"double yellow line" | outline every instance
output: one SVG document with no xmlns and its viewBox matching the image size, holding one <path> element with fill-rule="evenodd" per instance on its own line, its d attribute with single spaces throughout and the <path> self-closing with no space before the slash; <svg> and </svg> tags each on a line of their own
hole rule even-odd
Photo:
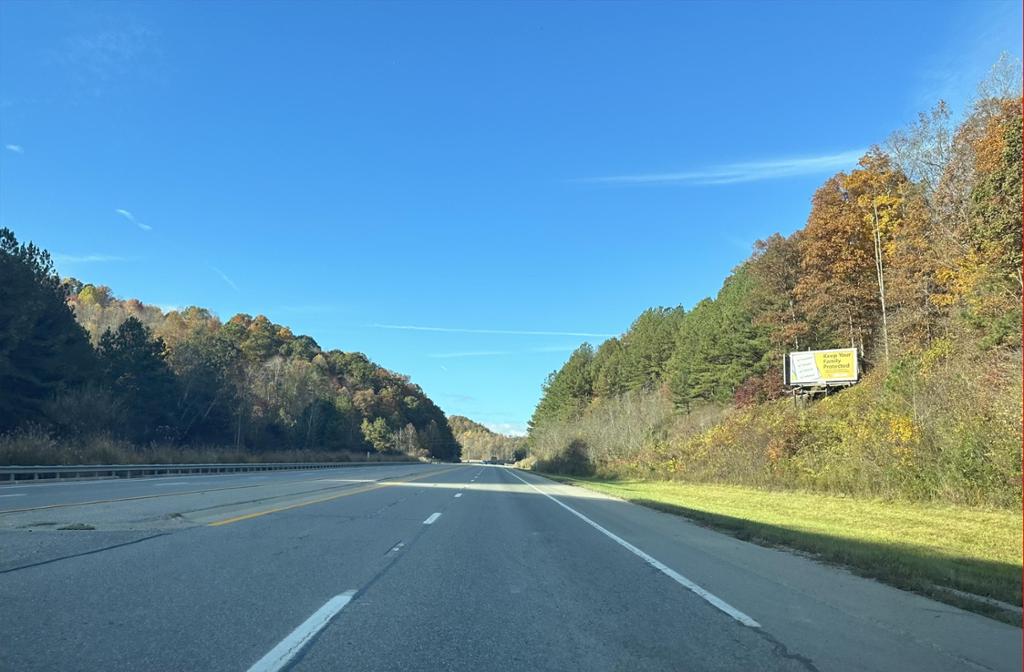
<svg viewBox="0 0 1024 672">
<path fill-rule="evenodd" d="M 336 494 L 254 512 L 216 521 L 208 524 L 208 526 L 216 527 L 251 519 L 275 513 L 299 508 L 388 487 L 388 486 L 416 481 L 431 476 L 435 476 L 458 469 L 458 467 L 451 468 L 434 471 L 400 480 L 390 481 L 382 481 L 371 485 L 359 487 Z"/>
</svg>

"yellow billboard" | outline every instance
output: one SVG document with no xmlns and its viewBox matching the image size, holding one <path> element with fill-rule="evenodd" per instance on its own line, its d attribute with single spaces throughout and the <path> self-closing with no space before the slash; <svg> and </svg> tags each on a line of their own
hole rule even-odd
<svg viewBox="0 0 1024 672">
<path fill-rule="evenodd" d="M 786 385 L 805 386 L 836 385 L 857 382 L 859 375 L 857 352 L 855 348 L 797 352 L 788 353 L 784 368 Z"/>
</svg>

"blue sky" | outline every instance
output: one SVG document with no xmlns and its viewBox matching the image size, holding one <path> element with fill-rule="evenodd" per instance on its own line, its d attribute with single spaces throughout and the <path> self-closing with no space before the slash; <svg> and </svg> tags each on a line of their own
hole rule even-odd
<svg viewBox="0 0 1024 672">
<path fill-rule="evenodd" d="M 524 430 L 547 373 L 557 368 L 577 344 L 621 333 L 646 306 L 692 304 L 716 292 L 726 274 L 748 255 L 753 240 L 802 226 L 816 185 L 942 97 L 959 113 L 1002 50 L 1021 55 L 1020 3 L 414 3 L 87 3 L 3 2 L 0 16 L 0 224 L 54 252 L 60 273 L 111 286 L 117 295 L 163 306 L 203 305 L 226 319 L 237 312 L 263 313 L 330 348 L 361 351 L 388 368 L 411 375 L 448 413 L 464 414 L 504 431 Z"/>
</svg>

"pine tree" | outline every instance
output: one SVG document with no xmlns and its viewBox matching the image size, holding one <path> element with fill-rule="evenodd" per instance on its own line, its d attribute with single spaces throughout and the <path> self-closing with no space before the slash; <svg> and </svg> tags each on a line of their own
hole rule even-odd
<svg viewBox="0 0 1024 672">
<path fill-rule="evenodd" d="M 99 361 L 103 377 L 117 399 L 127 411 L 127 421 L 123 431 L 131 439 L 139 441 L 173 437 L 175 421 L 173 411 L 178 400 L 176 380 L 166 360 L 167 352 L 162 339 L 152 337 L 150 330 L 134 317 L 129 317 L 114 331 L 107 330 L 101 338 L 98 349 Z"/>
<path fill-rule="evenodd" d="M 0 230 L 0 431 L 9 430 L 26 421 L 45 422 L 44 404 L 63 389 L 81 385 L 91 376 L 95 365 L 95 358 L 85 330 L 78 324 L 66 302 L 68 287 L 61 283 L 48 253 L 31 244 L 19 244 L 12 230 L 4 228 Z"/>
</svg>

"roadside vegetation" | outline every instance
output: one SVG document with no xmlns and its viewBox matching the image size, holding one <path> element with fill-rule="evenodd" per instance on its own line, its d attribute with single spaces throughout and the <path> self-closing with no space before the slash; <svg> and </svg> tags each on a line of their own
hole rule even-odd
<svg viewBox="0 0 1024 672">
<path fill-rule="evenodd" d="M 372 363 L 362 353 L 323 350 L 310 336 L 298 335 L 264 317 L 240 314 L 223 323 L 208 310 L 194 307 L 166 312 L 135 300 L 118 300 L 109 288 L 58 277 L 48 253 L 29 243 L 20 243 L 10 229 L 0 229 L 0 463 L 31 463 L 177 461 L 186 459 L 273 460 L 316 454 L 318 459 L 400 455 L 457 460 L 460 450 L 442 411 L 409 379 Z"/>
<path fill-rule="evenodd" d="M 824 561 L 841 564 L 862 575 L 1019 624 L 1020 613 L 962 597 L 947 589 L 983 596 L 1016 606 L 1021 604 L 1022 519 L 1020 510 L 991 509 L 834 496 L 795 491 L 764 491 L 746 487 L 658 481 L 561 478 L 567 482 L 667 512 L 674 513 L 763 545 L 778 545 L 806 552 Z"/>
<path fill-rule="evenodd" d="M 701 405 L 684 414 L 673 410 L 671 402 L 656 391 L 627 393 L 614 399 L 595 400 L 576 420 L 545 423 L 531 433 L 531 449 L 542 470 L 570 475 L 638 478 L 745 485 L 769 489 L 791 488 L 825 493 L 1020 509 L 1021 497 L 1021 370 L 1018 352 L 975 353 L 971 358 L 948 350 L 948 342 L 940 341 L 919 356 L 903 360 L 893 370 L 870 372 L 858 386 L 807 405 L 787 398 L 740 406 Z"/>
<path fill-rule="evenodd" d="M 165 442 L 138 444 L 107 434 L 93 434 L 81 437 L 59 437 L 50 432 L 31 428 L 14 433 L 0 436 L 0 465 L 25 465 L 139 464 L 295 462 L 366 462 L 405 461 L 413 457 L 401 453 L 359 452 L 340 450 L 277 450 L 255 451 L 212 445 L 191 444 L 187 445 Z"/>
</svg>

